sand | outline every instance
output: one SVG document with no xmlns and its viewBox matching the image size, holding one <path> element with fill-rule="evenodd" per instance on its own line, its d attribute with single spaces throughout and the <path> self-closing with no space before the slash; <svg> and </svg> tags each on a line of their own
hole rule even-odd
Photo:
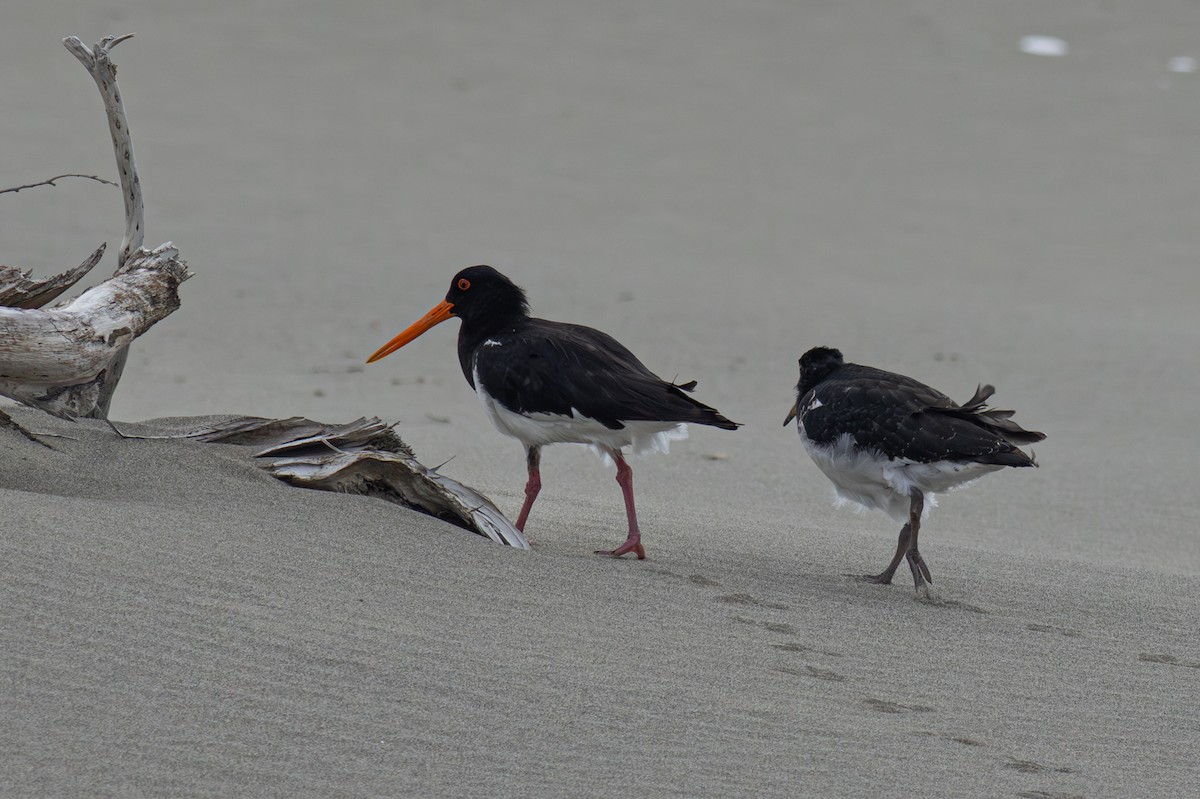
<svg viewBox="0 0 1200 799">
<path fill-rule="evenodd" d="M 0 796 L 1190 797 L 1199 778 L 1200 506 L 1195 497 L 1200 211 L 1200 74 L 1169 71 L 1171 58 L 1199 55 L 1200 11 L 1169 2 L 965 3 L 618 2 L 189 4 L 45 2 L 6 7 L 0 27 L 0 188 L 72 171 L 113 175 L 112 155 L 96 88 L 58 39 L 137 31 L 115 51 L 147 204 L 147 243 L 174 240 L 197 275 L 183 286 L 183 307 L 135 343 L 112 416 L 163 432 L 211 414 L 393 419 L 419 456 L 517 512 L 524 480 L 521 447 L 491 429 L 455 360 L 453 321 L 370 368 L 364 357 L 438 301 L 458 267 L 486 261 L 527 287 L 535 313 L 611 331 L 663 376 L 699 380 L 698 397 L 746 426 L 735 433 L 698 428 L 666 456 L 633 462 L 648 559 L 611 561 L 589 554 L 623 539 L 623 513 L 612 473 L 582 447 L 549 448 L 526 554 L 379 501 L 291 489 L 258 470 L 243 447 L 118 439 L 103 425 L 12 410 L 54 450 L 0 432 Z M 963 400 L 983 381 L 1023 425 L 1047 432 L 1038 470 L 1009 470 L 942 498 L 921 536 L 940 602 L 918 603 L 906 578 L 884 588 L 846 578 L 885 565 L 898 532 L 886 517 L 833 509 L 830 488 L 782 421 L 791 403 L 797 356 L 818 343 L 841 347 L 848 359 L 913 375 Z M 0 261 L 48 274 L 72 266 L 123 229 L 116 191 L 84 180 L 0 196 Z M 1023 35 L 1060 36 L 1070 47 L 1062 58 L 1021 53 Z"/>
</svg>

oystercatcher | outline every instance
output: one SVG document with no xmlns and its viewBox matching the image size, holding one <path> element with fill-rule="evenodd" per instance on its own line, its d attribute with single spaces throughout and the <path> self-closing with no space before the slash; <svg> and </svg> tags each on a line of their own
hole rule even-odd
<svg viewBox="0 0 1200 799">
<path fill-rule="evenodd" d="M 461 319 L 457 350 L 464 376 L 477 393 L 489 418 L 500 432 L 519 440 L 526 449 L 528 478 L 524 502 L 515 526 L 522 531 L 541 487 L 540 460 L 542 446 L 555 443 L 583 443 L 616 462 L 616 478 L 624 497 L 628 522 L 628 539 L 615 549 L 596 551 L 616 558 L 633 551 L 642 560 L 645 556 L 635 511 L 631 469 L 621 452 L 627 446 L 636 454 L 651 451 L 666 452 L 670 441 L 687 437 L 686 422 L 732 430 L 740 425 L 687 395 L 697 383 L 674 384 L 660 379 L 610 335 L 584 326 L 530 318 L 525 292 L 493 267 L 482 265 L 466 268 L 455 275 L 444 300 L 373 354 L 367 362 L 372 363 L 399 349 L 434 326 L 454 316 Z"/>
<path fill-rule="evenodd" d="M 994 392 L 992 385 L 979 386 L 970 400 L 960 406 L 940 392 L 909 377 L 847 362 L 839 350 L 820 346 L 807 352 L 799 359 L 800 373 L 796 400 L 783 425 L 795 418 L 802 442 L 815 463 L 835 485 L 840 504 L 849 501 L 884 512 L 904 523 L 894 558 L 882 573 L 860 578 L 877 584 L 889 584 L 902 558 L 907 558 L 918 594 L 927 595 L 931 575 L 917 547 L 920 525 L 936 493 L 944 492 L 1002 468 L 1037 466 L 1035 459 L 1015 446 L 1044 440 L 1045 434 L 1023 429 L 1010 419 L 1014 412 L 987 408 L 985 402 Z"/>
</svg>

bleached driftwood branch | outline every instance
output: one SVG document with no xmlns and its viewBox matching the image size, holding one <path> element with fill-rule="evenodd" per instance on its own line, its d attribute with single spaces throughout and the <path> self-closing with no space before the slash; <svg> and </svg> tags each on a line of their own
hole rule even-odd
<svg viewBox="0 0 1200 799">
<path fill-rule="evenodd" d="M 92 288 L 66 304 L 46 310 L 0 308 L 0 393 L 60 417 L 97 417 L 102 398 L 110 395 L 114 360 L 139 335 L 179 307 L 178 285 L 192 275 L 176 249 L 169 242 L 152 251 L 138 250 L 112 278 Z"/>
<path fill-rule="evenodd" d="M 8 266 L 0 266 L 0 306 L 27 309 L 39 308 L 56 298 L 88 273 L 99 262 L 105 251 L 107 245 L 102 245 L 78 267 L 51 278 L 39 280 L 32 279 L 30 271 Z"/>
<path fill-rule="evenodd" d="M 126 228 L 125 235 L 117 255 L 118 266 L 122 266 L 134 251 L 142 246 L 144 235 L 144 208 L 141 188 L 135 166 L 130 130 L 116 80 L 117 67 L 109 57 L 110 49 L 135 35 L 131 33 L 120 36 L 107 36 L 91 48 L 87 48 L 78 37 L 68 37 L 63 40 L 64 45 L 81 63 L 93 78 L 101 94 L 104 103 L 118 168 L 125 208 Z"/>
<path fill-rule="evenodd" d="M 149 251 L 142 247 L 144 236 L 144 208 L 128 124 L 116 80 L 116 68 L 109 56 L 110 50 L 133 34 L 110 36 L 88 49 L 77 37 L 64 38 L 64 44 L 92 75 L 103 99 L 117 163 L 125 209 L 126 227 L 113 277 L 70 302 L 49 310 L 35 310 L 61 294 L 98 262 L 104 251 L 103 246 L 78 268 L 41 282 L 18 270 L 0 271 L 0 301 L 9 307 L 0 307 L 0 393 L 58 416 L 105 418 L 133 339 L 179 307 L 178 284 L 192 275 L 176 249 L 169 242 Z"/>
<path fill-rule="evenodd" d="M 76 173 L 66 173 L 32 184 L 26 184 L 19 186 L 2 189 L 0 189 L 0 194 L 7 193 L 18 193 L 23 190 L 46 185 L 54 187 L 57 186 L 56 181 L 65 178 L 71 177 L 84 178 L 88 179 L 112 186 L 118 186 L 118 184 L 95 175 L 87 175 Z"/>
<path fill-rule="evenodd" d="M 126 229 L 117 257 L 118 268 L 122 267 L 133 252 L 142 247 L 144 235 L 144 208 L 140 182 L 135 167 L 131 135 L 116 80 L 117 66 L 109 59 L 109 51 L 119 43 L 133 37 L 133 32 L 119 37 L 107 36 L 89 50 L 78 37 L 67 37 L 62 41 L 90 73 L 101 94 L 104 103 L 119 174 L 124 202 Z M 128 347 L 119 351 L 106 370 L 107 378 L 99 387 L 91 415 L 107 418 L 111 400 L 128 358 Z"/>
<path fill-rule="evenodd" d="M 362 418 L 345 425 L 328 425 L 299 417 L 280 420 L 241 416 L 215 425 L 169 437 L 190 438 L 204 442 L 264 446 L 254 457 L 275 459 L 263 467 L 267 472 L 288 483 L 307 488 L 375 497 L 427 513 L 500 543 L 520 549 L 529 549 L 529 542 L 485 495 L 419 463 L 410 448 L 379 418 Z"/>
</svg>

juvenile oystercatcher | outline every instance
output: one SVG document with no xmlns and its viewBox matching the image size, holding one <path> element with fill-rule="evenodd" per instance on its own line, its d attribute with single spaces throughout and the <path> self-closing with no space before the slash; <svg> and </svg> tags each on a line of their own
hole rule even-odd
<svg viewBox="0 0 1200 799">
<path fill-rule="evenodd" d="M 526 449 L 528 477 L 525 499 L 515 526 L 522 531 L 540 488 L 540 455 L 542 446 L 555 443 L 584 443 L 615 462 L 629 523 L 627 540 L 615 549 L 596 551 L 616 558 L 633 551 L 642 560 L 645 556 L 635 512 L 631 469 L 621 453 L 628 446 L 637 454 L 650 451 L 666 452 L 670 441 L 687 437 L 686 422 L 732 430 L 739 426 L 711 408 L 687 396 L 697 383 L 674 384 L 660 379 L 614 338 L 590 327 L 531 318 L 525 292 L 494 268 L 482 265 L 466 268 L 454 276 L 445 300 L 374 353 L 366 362 L 373 363 L 404 346 L 434 326 L 454 316 L 461 319 L 457 350 L 464 375 L 477 394 L 497 430 L 520 441 Z"/>
<path fill-rule="evenodd" d="M 995 391 L 990 384 L 978 387 L 973 397 L 961 406 L 936 390 L 908 377 L 861 365 L 845 363 L 839 350 L 818 346 L 801 356 L 797 399 L 783 425 L 796 418 L 800 437 L 809 455 L 836 487 L 840 504 L 848 500 L 884 512 L 903 524 L 894 558 L 882 573 L 860 578 L 873 583 L 889 584 L 902 558 L 907 558 L 918 594 L 927 595 L 932 576 L 918 549 L 918 534 L 923 516 L 927 514 L 926 497 L 949 490 L 1007 466 L 1020 467 L 1037 466 L 1035 459 L 1015 446 L 1044 440 L 1044 433 L 1025 430 L 1010 419 L 1014 411 L 988 409 L 984 403 Z"/>
</svg>

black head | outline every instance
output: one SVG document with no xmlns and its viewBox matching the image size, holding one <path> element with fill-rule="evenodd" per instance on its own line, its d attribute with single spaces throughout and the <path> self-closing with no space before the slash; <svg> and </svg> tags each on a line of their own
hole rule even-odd
<svg viewBox="0 0 1200 799">
<path fill-rule="evenodd" d="M 463 321 L 462 332 L 471 329 L 469 336 L 477 336 L 528 316 L 528 305 L 523 291 L 506 277 L 490 266 L 480 265 L 463 269 L 455 275 L 445 299 L 419 320 L 411 325 L 374 353 L 367 362 L 374 362 L 399 349 L 433 327 L 453 317 L 458 317 Z"/>
<path fill-rule="evenodd" d="M 809 350 L 799 360 L 800 377 L 797 387 L 796 401 L 787 415 L 784 422 L 785 427 L 798 415 L 800 401 L 809 391 L 837 369 L 844 365 L 842 353 L 836 349 L 825 347 L 818 347 Z"/>
<path fill-rule="evenodd" d="M 466 325 L 493 320 L 501 322 L 514 318 L 528 316 L 529 308 L 524 291 L 496 269 L 486 265 L 477 265 L 460 270 L 453 278 L 445 299 L 452 307 L 451 314 L 460 318 Z"/>
<path fill-rule="evenodd" d="M 800 379 L 796 389 L 800 395 L 805 394 L 834 371 L 844 365 L 843 355 L 839 350 L 827 347 L 816 347 L 806 352 L 799 360 Z"/>
</svg>

